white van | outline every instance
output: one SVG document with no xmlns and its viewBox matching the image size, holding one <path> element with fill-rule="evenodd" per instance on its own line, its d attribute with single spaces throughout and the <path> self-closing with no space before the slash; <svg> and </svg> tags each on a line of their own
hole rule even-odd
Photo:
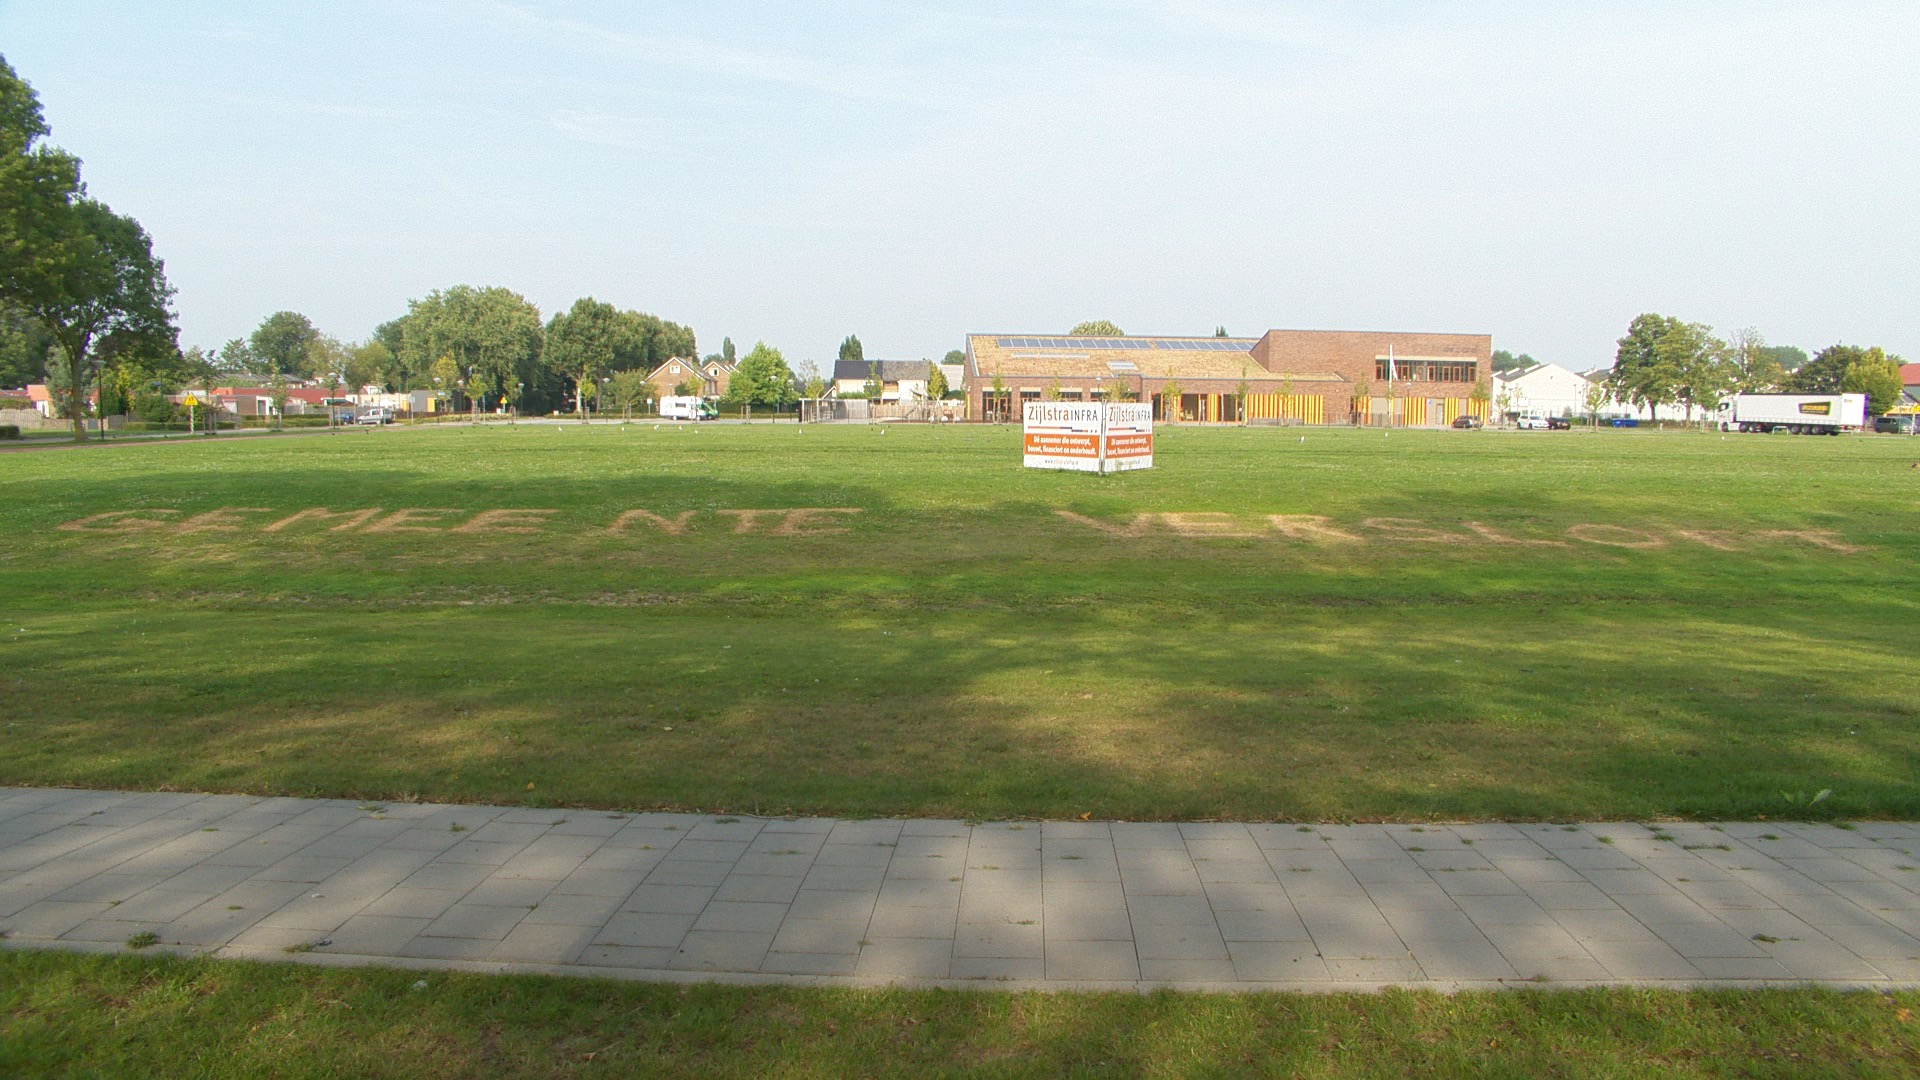
<svg viewBox="0 0 1920 1080">
<path fill-rule="evenodd" d="M 355 424 L 372 425 L 382 425 L 391 423 L 394 418 L 392 409 L 386 406 L 375 405 L 367 407 L 359 412 L 355 419 Z"/>
<path fill-rule="evenodd" d="M 717 418 L 719 413 L 713 404 L 695 396 L 665 396 L 660 399 L 660 416 L 664 419 L 672 419 L 697 421 Z"/>
</svg>

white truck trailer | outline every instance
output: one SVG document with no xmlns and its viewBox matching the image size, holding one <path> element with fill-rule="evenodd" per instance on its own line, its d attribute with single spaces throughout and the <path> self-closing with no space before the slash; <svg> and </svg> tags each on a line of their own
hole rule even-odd
<svg viewBox="0 0 1920 1080">
<path fill-rule="evenodd" d="M 1722 403 L 1717 413 L 1721 431 L 1810 434 L 1838 434 L 1843 430 L 1863 428 L 1866 424 L 1866 394 L 1739 394 Z"/>
<path fill-rule="evenodd" d="M 663 419 L 698 420 L 716 419 L 718 415 L 717 407 L 697 396 L 665 396 L 660 399 L 660 415 Z"/>
</svg>

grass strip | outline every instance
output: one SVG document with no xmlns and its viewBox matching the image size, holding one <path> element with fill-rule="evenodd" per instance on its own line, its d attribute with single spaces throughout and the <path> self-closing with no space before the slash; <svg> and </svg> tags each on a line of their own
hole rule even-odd
<svg viewBox="0 0 1920 1080">
<path fill-rule="evenodd" d="M 12 1076 L 403 1077 L 699 1076 L 704 1077 L 1358 1077 L 1907 1076 L 1920 1069 L 1915 992 L 1579 990 L 1447 994 L 1400 991 L 1364 995 L 1008 993 L 661 985 L 536 976 L 499 976 L 0 949 L 0 1071 Z"/>
</svg>

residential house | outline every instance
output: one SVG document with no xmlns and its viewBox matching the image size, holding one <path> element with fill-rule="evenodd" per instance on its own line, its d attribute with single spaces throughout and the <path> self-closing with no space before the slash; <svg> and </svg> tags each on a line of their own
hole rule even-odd
<svg viewBox="0 0 1920 1080">
<path fill-rule="evenodd" d="M 1535 363 L 1528 366 L 1494 374 L 1492 391 L 1494 408 L 1515 417 L 1585 417 L 1588 411 L 1587 395 L 1593 384 L 1587 377 L 1552 363 Z"/>
<path fill-rule="evenodd" d="M 732 373 L 736 366 L 716 358 L 701 360 L 690 358 L 669 358 L 648 374 L 647 381 L 653 386 L 657 397 L 671 396 L 677 393 L 677 388 L 690 383 L 697 390 L 697 397 L 716 398 L 725 395 Z"/>
<path fill-rule="evenodd" d="M 885 360 L 865 361 L 842 360 L 835 363 L 831 380 L 832 393 L 839 397 L 866 396 L 870 379 L 879 381 L 881 392 L 874 400 L 907 402 L 926 399 L 929 374 L 929 362 L 924 360 L 906 361 Z M 949 374 L 949 386 L 957 386 L 958 382 Z"/>
</svg>

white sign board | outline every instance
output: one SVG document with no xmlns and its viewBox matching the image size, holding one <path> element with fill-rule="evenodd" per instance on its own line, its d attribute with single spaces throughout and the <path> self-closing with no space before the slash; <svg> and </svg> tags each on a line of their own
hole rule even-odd
<svg viewBox="0 0 1920 1080">
<path fill-rule="evenodd" d="M 1093 402 L 1040 402 L 1025 402 L 1023 416 L 1025 467 L 1104 473 L 1152 467 L 1152 419 L 1150 407 L 1144 404 Z"/>
</svg>

